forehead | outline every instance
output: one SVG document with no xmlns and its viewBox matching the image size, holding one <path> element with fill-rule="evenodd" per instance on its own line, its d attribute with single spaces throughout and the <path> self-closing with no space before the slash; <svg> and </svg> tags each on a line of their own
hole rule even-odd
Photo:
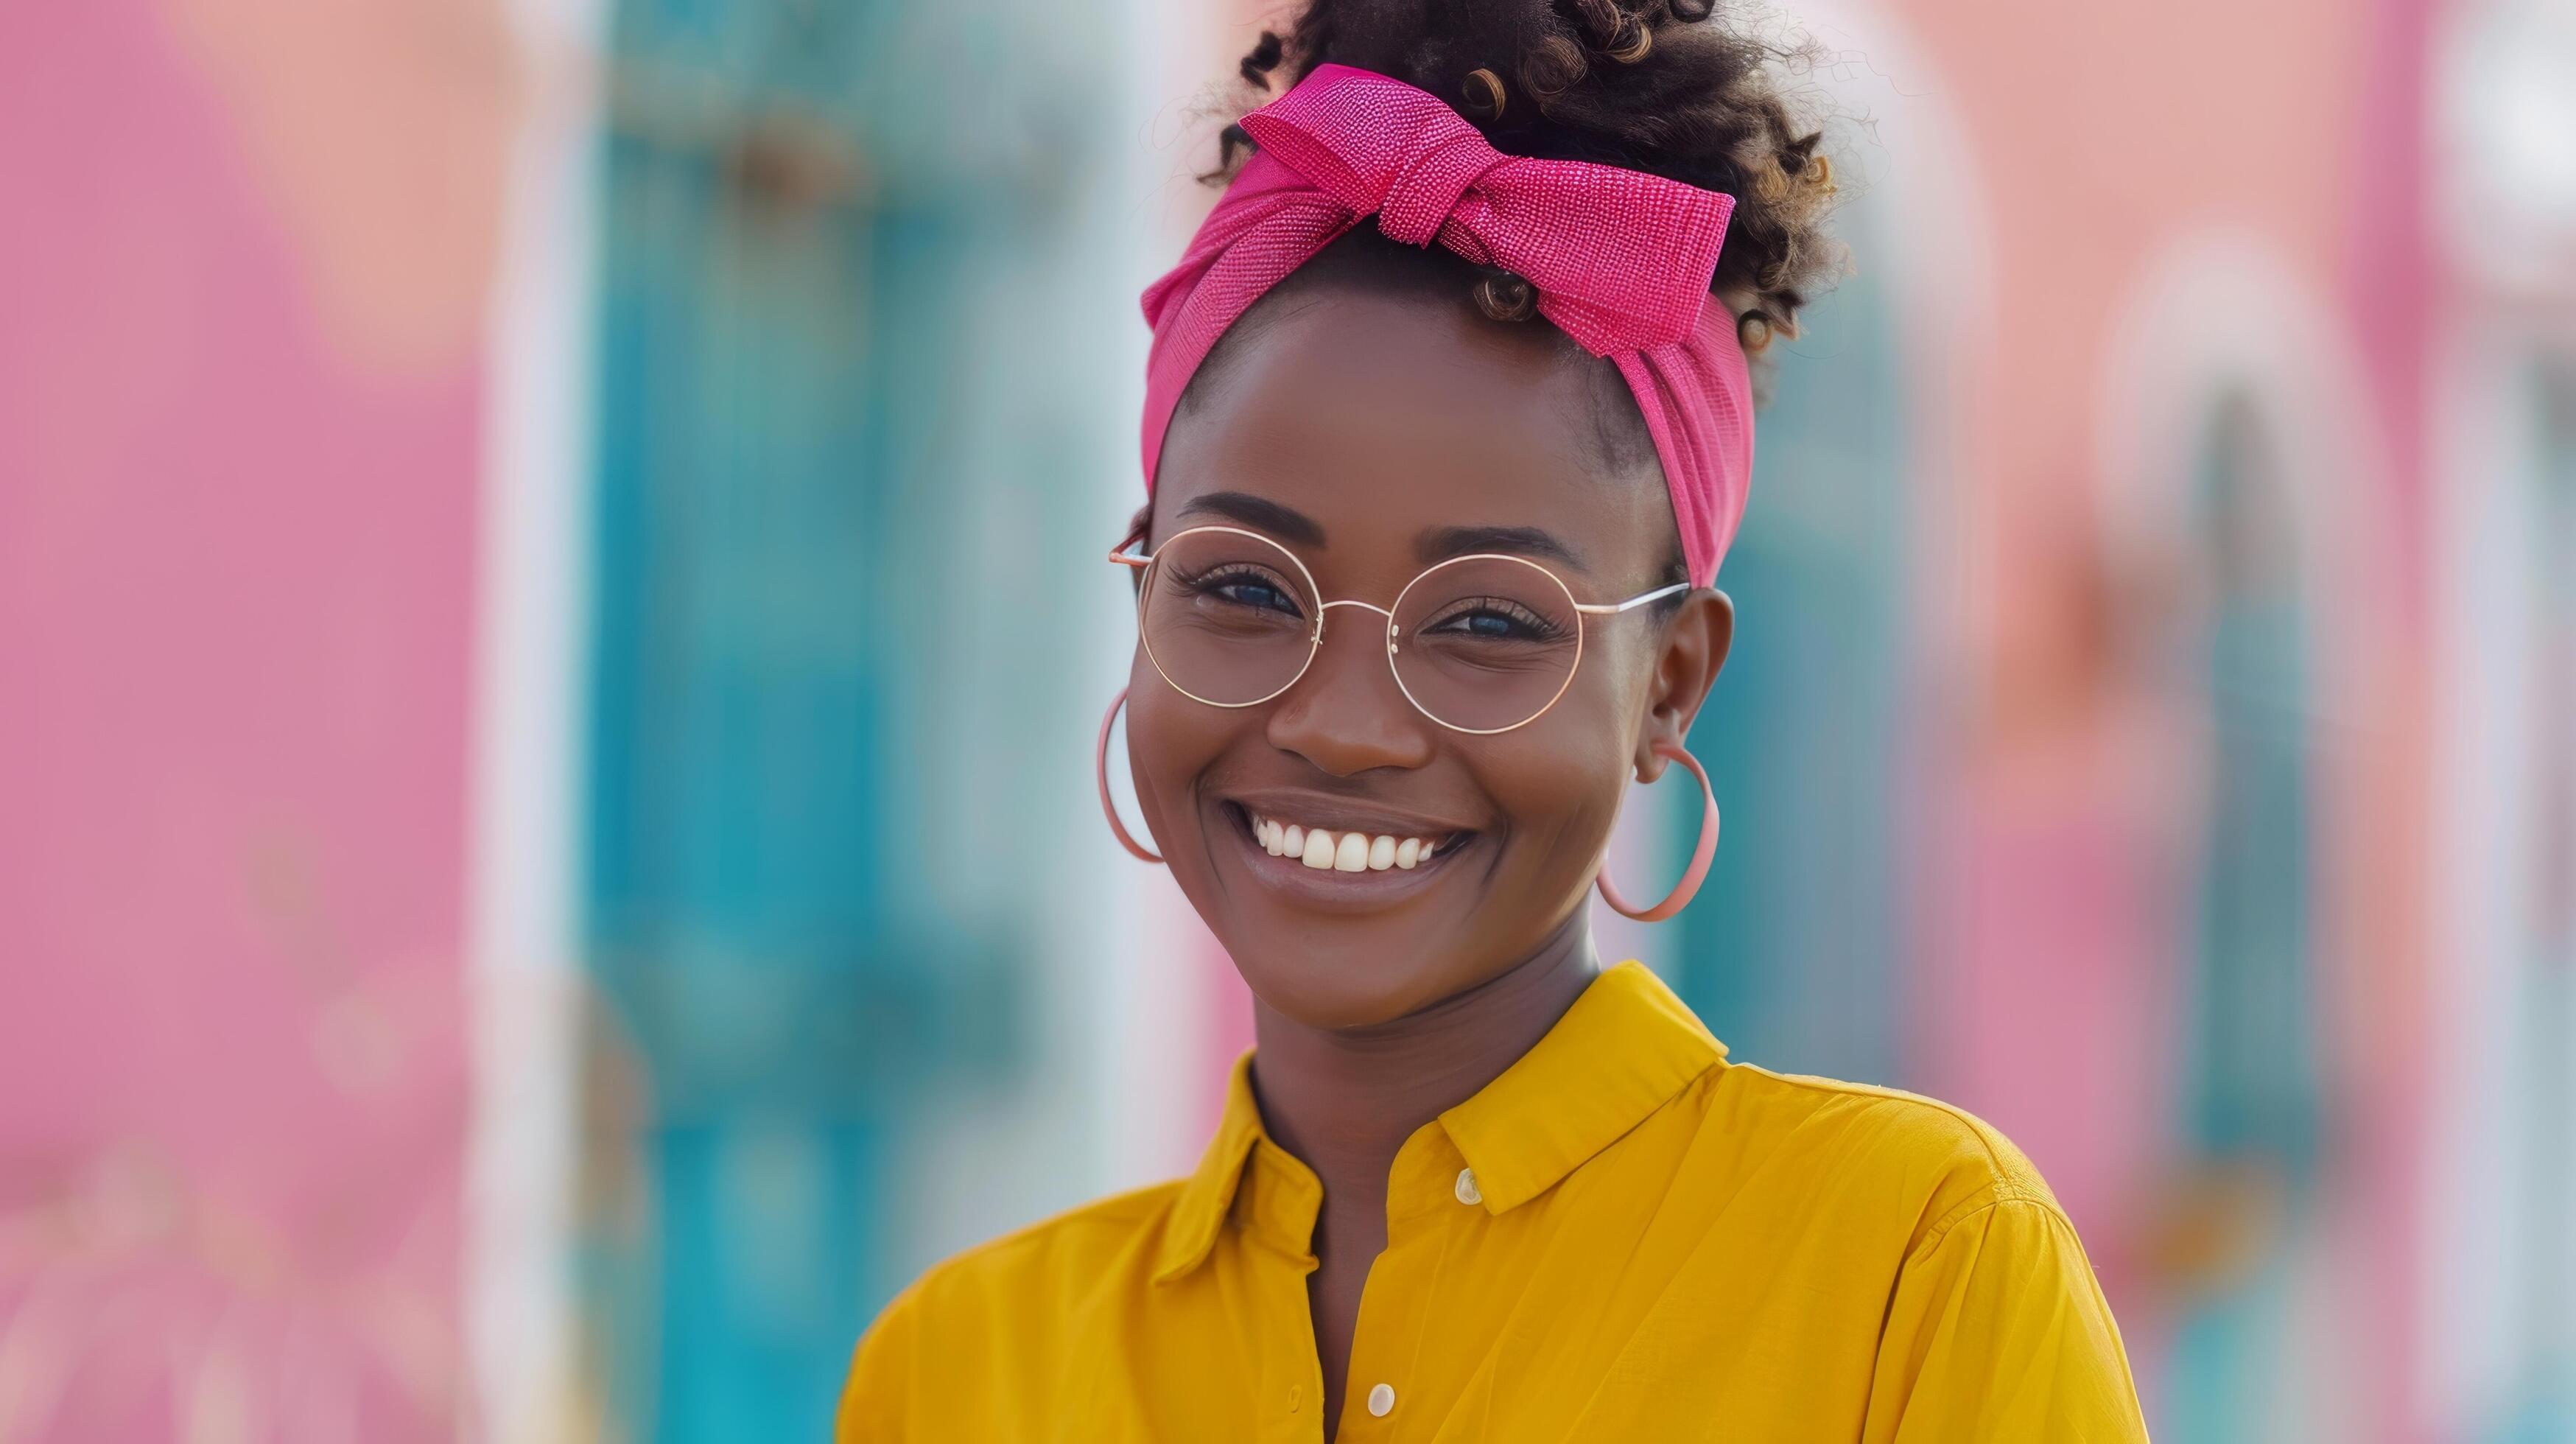
<svg viewBox="0 0 2576 1444">
<path fill-rule="evenodd" d="M 1323 536 L 1317 554 L 1370 572 L 1416 564 L 1422 536 L 1461 527 L 1533 528 L 1559 539 L 1576 558 L 1566 569 L 1592 579 L 1623 583 L 1653 574 L 1673 545 L 1670 507 L 1652 451 L 1622 459 L 1617 426 L 1642 427 L 1615 371 L 1542 322 L 1496 323 L 1449 297 L 1327 291 L 1278 297 L 1279 308 L 1173 420 L 1158 471 L 1154 531 L 1168 535 L 1195 498 L 1228 491 L 1277 503 L 1310 518 Z"/>
</svg>

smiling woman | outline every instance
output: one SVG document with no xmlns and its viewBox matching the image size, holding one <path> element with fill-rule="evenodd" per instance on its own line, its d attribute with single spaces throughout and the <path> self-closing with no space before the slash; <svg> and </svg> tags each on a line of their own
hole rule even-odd
<svg viewBox="0 0 2576 1444">
<path fill-rule="evenodd" d="M 1733 614 L 1717 591 L 1668 594 L 1680 547 L 1651 447 L 1620 473 L 1605 469 L 1593 414 L 1605 366 L 1553 328 L 1491 321 L 1463 302 L 1463 288 L 1343 289 L 1274 291 L 1254 344 L 1183 404 L 1165 439 L 1147 535 L 1169 537 L 1142 593 L 1140 659 L 1129 690 L 1129 740 L 1140 804 L 1176 877 L 1266 1005 L 1332 1028 L 1381 1024 L 1450 997 L 1530 956 L 1534 938 L 1574 938 L 1628 776 L 1660 773 L 1655 740 L 1676 744 L 1723 659 Z M 1394 889 L 1276 870 L 1240 818 L 1249 812 L 1314 831 L 1438 839 L 1434 869 Z M 1230 659 L 1277 653 L 1257 691 L 1220 698 L 1194 684 L 1211 652 Z M 1388 271 L 1433 270 L 1439 260 L 1354 230 L 1319 265 L 1330 278 L 1344 255 L 1377 256 Z M 1216 539 L 1192 523 L 1211 514 L 1264 519 L 1306 542 L 1302 559 L 1246 526 Z M 1276 588 L 1251 593 L 1238 554 L 1282 557 Z M 1638 596 L 1664 596 L 1674 607 L 1614 609 Z M 1233 593 L 1189 595 L 1233 576 Z"/>
<path fill-rule="evenodd" d="M 1735 613 L 1713 581 L 1744 504 L 1751 449 L 1750 350 L 1793 327 L 1804 292 L 1833 264 L 1820 224 L 1832 172 L 1773 87 L 1774 53 L 1698 4 L 1586 0 L 1484 7 L 1317 2 L 1246 60 L 1246 76 L 1297 83 L 1243 120 L 1227 148 L 1253 151 L 1178 268 L 1146 294 L 1154 330 L 1143 441 L 1150 501 L 1112 557 L 1135 576 L 1139 640 L 1127 685 L 1128 764 L 1156 852 L 1110 822 L 1138 856 L 1167 865 L 1255 995 L 1256 1048 L 1236 1067 L 1220 1129 L 1192 1178 L 1081 1208 L 939 1266 L 891 1305 L 861 1343 L 842 1405 L 842 1440 L 1180 1439 L 2143 1439 L 2119 1338 L 2074 1232 L 2027 1160 L 1978 1120 L 1929 1100 L 1740 1065 L 1650 972 L 1597 960 L 1586 896 L 1653 920 L 1686 904 L 1716 842 L 1713 799 L 1683 883 L 1654 908 L 1627 906 L 1601 870 L 1624 793 L 1676 763 L 1709 786 L 1682 744 L 1731 647 Z"/>
</svg>

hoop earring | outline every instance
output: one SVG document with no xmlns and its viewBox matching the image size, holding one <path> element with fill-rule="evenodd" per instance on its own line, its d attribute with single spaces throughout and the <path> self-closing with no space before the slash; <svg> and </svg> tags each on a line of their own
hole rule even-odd
<svg viewBox="0 0 2576 1444">
<path fill-rule="evenodd" d="M 1109 826 L 1122 846 L 1136 858 L 1149 863 L 1162 863 L 1164 858 L 1143 846 L 1132 836 L 1118 816 L 1110 789 L 1106 758 L 1112 728 L 1119 710 L 1127 699 L 1127 690 L 1122 688 L 1112 701 L 1102 720 L 1095 751 L 1095 772 L 1100 800 Z"/>
<path fill-rule="evenodd" d="M 1642 910 L 1629 906 L 1608 877 L 1606 866 L 1595 880 L 1601 896 L 1614 911 L 1639 922 L 1660 922 L 1677 914 L 1693 899 L 1711 864 L 1720 829 L 1720 815 L 1707 774 L 1694 757 L 1680 745 L 1660 740 L 1652 744 L 1652 752 L 1684 765 L 1697 780 L 1703 792 L 1704 808 L 1694 854 L 1679 883 L 1661 902 Z"/>
</svg>

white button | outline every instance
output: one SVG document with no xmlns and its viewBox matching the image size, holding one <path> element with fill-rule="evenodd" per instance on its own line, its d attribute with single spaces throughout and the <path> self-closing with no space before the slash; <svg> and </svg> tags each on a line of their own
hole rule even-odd
<svg viewBox="0 0 2576 1444">
<path fill-rule="evenodd" d="M 1388 1414 L 1394 1406 L 1395 1396 L 1392 1387 L 1385 1383 L 1379 1383 L 1372 1388 L 1367 1397 L 1367 1406 L 1371 1416 L 1382 1417 Z"/>
<path fill-rule="evenodd" d="M 1458 1175 L 1454 1187 L 1454 1195 L 1461 1204 L 1473 1206 L 1481 1203 L 1482 1197 L 1471 1168 L 1463 1168 Z"/>
</svg>

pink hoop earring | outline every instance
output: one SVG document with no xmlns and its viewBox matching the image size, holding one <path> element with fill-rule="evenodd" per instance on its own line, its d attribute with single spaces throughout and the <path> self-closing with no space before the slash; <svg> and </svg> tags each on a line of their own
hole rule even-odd
<svg viewBox="0 0 2576 1444">
<path fill-rule="evenodd" d="M 1118 816 L 1110 789 L 1106 758 L 1114 721 L 1121 706 L 1127 701 L 1127 689 L 1122 689 L 1113 699 L 1102 720 L 1095 751 L 1095 771 L 1100 800 L 1109 825 L 1119 842 L 1135 857 L 1149 863 L 1162 863 L 1164 858 L 1143 846 L 1132 836 Z"/>
<path fill-rule="evenodd" d="M 1708 775 L 1690 752 L 1674 743 L 1658 740 L 1652 744 L 1652 752 L 1684 765 L 1697 780 L 1703 792 L 1704 808 L 1694 854 L 1679 883 L 1663 900 L 1648 909 L 1635 909 L 1624 900 L 1608 877 L 1606 866 L 1595 881 L 1603 899 L 1614 911 L 1639 922 L 1660 922 L 1677 914 L 1693 899 L 1711 864 L 1720 829 L 1720 816 Z"/>
</svg>

